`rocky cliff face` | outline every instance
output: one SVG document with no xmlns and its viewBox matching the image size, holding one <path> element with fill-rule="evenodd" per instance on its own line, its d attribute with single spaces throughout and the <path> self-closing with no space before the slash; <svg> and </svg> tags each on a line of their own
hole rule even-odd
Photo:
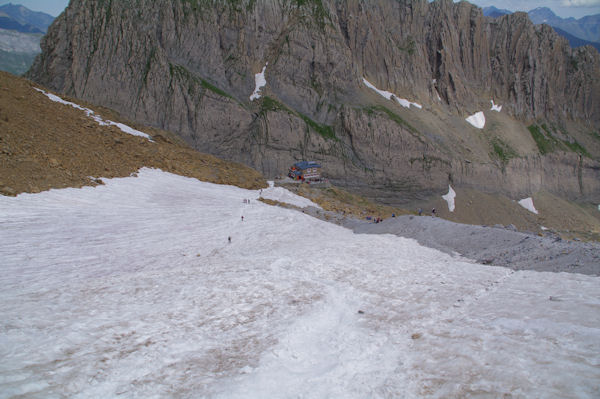
<svg viewBox="0 0 600 399">
<path fill-rule="evenodd" d="M 310 159 L 322 162 L 330 180 L 393 204 L 443 190 L 451 183 L 520 196 L 539 190 L 558 192 L 571 198 L 600 199 L 600 168 L 597 161 L 600 151 L 600 55 L 591 48 L 572 49 L 550 27 L 534 26 L 522 12 L 492 20 L 483 16 L 480 9 L 465 2 L 415 0 L 347 1 L 323 0 L 184 0 L 92 1 L 74 0 L 56 21 L 42 43 L 43 52 L 29 72 L 29 77 L 55 90 L 120 111 L 126 117 L 178 133 L 195 148 L 253 166 L 269 176 L 283 174 L 294 160 Z M 377 94 L 363 81 L 423 107 L 406 108 Z M 265 67 L 266 84 L 261 91 L 262 97 L 251 102 L 256 74 Z M 488 121 L 483 131 L 470 126 L 464 118 L 482 110 Z M 490 110 L 491 100 L 503 105 L 501 114 Z"/>
</svg>

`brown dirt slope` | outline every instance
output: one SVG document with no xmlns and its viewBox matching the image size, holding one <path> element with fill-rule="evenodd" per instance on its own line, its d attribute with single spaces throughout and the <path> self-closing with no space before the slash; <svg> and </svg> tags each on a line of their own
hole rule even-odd
<svg viewBox="0 0 600 399">
<path fill-rule="evenodd" d="M 136 126 L 123 120 L 114 111 L 89 105 L 78 100 L 66 99 L 92 109 L 105 119 L 125 123 L 152 136 L 155 142 L 125 133 L 113 126 L 101 126 L 82 111 L 66 105 L 50 101 L 44 94 L 34 90 L 35 85 L 31 82 L 0 71 L 0 195 L 16 195 L 23 192 L 39 192 L 53 188 L 74 187 L 100 184 L 101 180 L 91 179 L 129 176 L 142 167 L 151 167 L 213 183 L 234 185 L 245 188 L 257 189 L 267 186 L 263 176 L 256 171 L 243 165 L 222 160 L 210 155 L 202 154 L 188 147 L 171 133 L 151 128 Z"/>
</svg>

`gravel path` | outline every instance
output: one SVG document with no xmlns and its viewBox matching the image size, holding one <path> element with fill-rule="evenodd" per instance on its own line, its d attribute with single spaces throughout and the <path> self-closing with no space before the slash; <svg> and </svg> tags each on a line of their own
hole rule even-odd
<svg viewBox="0 0 600 399">
<path fill-rule="evenodd" d="M 357 220 L 345 220 L 342 224 L 358 233 L 377 234 L 392 234 L 417 240 L 421 245 L 434 248 L 450 254 L 456 253 L 480 263 L 506 267 L 516 270 L 533 270 L 537 271 L 578 273 L 600 277 L 600 243 L 571 241 L 566 241 L 557 236 L 548 235 L 543 237 L 529 233 L 518 232 L 504 227 L 489 227 L 460 224 L 437 218 L 426 216 L 406 216 L 388 219 L 378 224 Z"/>
</svg>

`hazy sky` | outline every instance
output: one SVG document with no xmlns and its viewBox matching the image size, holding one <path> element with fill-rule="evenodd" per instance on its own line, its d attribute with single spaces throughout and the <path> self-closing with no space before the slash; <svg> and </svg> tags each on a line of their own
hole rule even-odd
<svg viewBox="0 0 600 399">
<path fill-rule="evenodd" d="M 600 0 L 471 0 L 470 2 L 483 7 L 492 5 L 501 9 L 508 9 L 512 11 L 527 11 L 539 7 L 549 7 L 558 15 L 564 18 L 569 17 L 579 18 L 586 15 L 596 14 L 600 13 Z M 56 16 L 60 14 L 68 4 L 68 0 L 12 0 L 10 1 L 0 0 L 0 5 L 6 4 L 10 2 L 14 4 L 21 4 L 34 11 L 41 11 Z"/>
</svg>

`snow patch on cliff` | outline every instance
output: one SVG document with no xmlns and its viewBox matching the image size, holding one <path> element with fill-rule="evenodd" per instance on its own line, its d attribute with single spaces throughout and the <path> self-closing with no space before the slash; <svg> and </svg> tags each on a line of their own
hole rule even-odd
<svg viewBox="0 0 600 399">
<path fill-rule="evenodd" d="M 81 110 L 85 112 L 87 116 L 96 121 L 99 125 L 104 126 L 115 126 L 125 133 L 136 136 L 144 137 L 150 141 L 152 141 L 151 136 L 145 133 L 132 128 L 127 125 L 109 120 L 105 120 L 94 112 L 93 110 L 83 107 L 75 103 L 67 101 L 58 96 L 38 88 L 33 88 L 36 90 L 44 94 L 52 101 L 71 106 L 77 109 Z"/>
<path fill-rule="evenodd" d="M 393 93 L 388 91 L 381 90 L 379 89 L 363 77 L 363 83 L 369 88 L 375 91 L 380 95 L 385 98 L 389 100 L 394 100 L 402 106 L 409 109 L 411 105 L 417 108 L 421 109 L 423 107 L 420 104 L 406 100 L 397 96 Z"/>
<path fill-rule="evenodd" d="M 367 80 L 364 77 L 363 79 L 363 83 L 369 88 L 375 91 L 380 95 L 384 97 L 389 100 L 391 100 L 394 95 L 393 93 L 386 91 L 381 90 L 376 87 Z"/>
<path fill-rule="evenodd" d="M 405 99 L 401 98 L 395 97 L 395 100 L 402 106 L 406 108 L 410 108 L 410 106 L 413 106 L 419 109 L 422 109 L 422 105 L 421 105 L 417 103 L 411 102 Z"/>
<path fill-rule="evenodd" d="M 484 113 L 480 111 L 466 118 L 466 121 L 476 128 L 481 129 L 485 127 L 486 122 Z"/>
<path fill-rule="evenodd" d="M 538 212 L 534 206 L 534 205 L 533 201 L 531 197 L 528 197 L 517 202 L 521 205 L 521 206 L 533 213 L 538 214 Z"/>
<path fill-rule="evenodd" d="M 491 105 L 492 103 L 491 110 L 494 111 L 501 112 L 502 108 L 502 105 L 499 105 L 495 104 L 493 100 L 491 100 Z"/>
<path fill-rule="evenodd" d="M 449 184 L 449 192 L 441 197 L 445 200 L 446 200 L 450 212 L 453 212 L 455 208 L 455 200 L 456 194 L 455 192 Z"/>
<path fill-rule="evenodd" d="M 266 83 L 265 72 L 267 65 L 268 67 L 268 62 L 267 62 L 260 73 L 255 74 L 255 89 L 253 93 L 250 97 L 250 100 L 253 101 L 260 98 L 261 96 L 260 92 L 261 88 L 265 86 L 267 82 Z"/>
</svg>

